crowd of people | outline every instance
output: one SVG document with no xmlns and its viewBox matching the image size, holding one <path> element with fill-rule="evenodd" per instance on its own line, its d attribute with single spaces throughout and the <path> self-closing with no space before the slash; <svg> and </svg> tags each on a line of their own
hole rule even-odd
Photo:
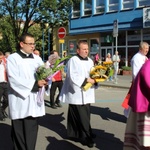
<svg viewBox="0 0 150 150">
<path fill-rule="evenodd" d="M 45 64 L 41 59 L 39 51 L 35 49 L 35 41 L 33 35 L 26 33 L 20 37 L 19 46 L 21 47 L 16 52 L 12 54 L 6 59 L 1 51 L 0 56 L 0 67 L 1 74 L 0 78 L 1 98 L 0 120 L 3 122 L 6 114 L 5 110 L 8 106 L 9 117 L 11 120 L 11 136 L 13 144 L 13 149 L 16 150 L 24 149 L 29 150 L 34 150 L 35 148 L 38 131 L 38 124 L 37 119 L 45 115 L 45 111 L 44 96 L 42 101 L 39 106 L 38 99 L 38 94 L 40 89 L 48 86 L 48 81 L 44 79 L 37 80 L 35 76 L 36 71 L 38 67 L 44 65 L 47 67 L 53 68 L 56 60 L 60 58 L 57 51 L 53 50 L 50 55 L 47 62 Z M 89 78 L 89 67 L 94 65 L 93 61 L 88 57 L 89 50 L 88 49 L 88 44 L 82 41 L 78 43 L 77 55 L 71 58 L 67 64 L 67 74 L 65 75 L 68 83 L 64 82 L 63 85 L 62 74 L 63 74 L 62 70 L 57 71 L 51 80 L 50 93 L 50 105 L 54 110 L 58 107 L 62 107 L 60 100 L 69 104 L 68 115 L 68 125 L 67 132 L 69 138 L 75 138 L 79 139 L 85 144 L 90 147 L 93 147 L 95 143 L 94 143 L 93 139 L 95 136 L 92 132 L 90 121 L 90 103 L 95 103 L 94 87 L 86 92 L 81 91 L 81 93 L 77 93 L 78 89 L 82 88 L 86 83 L 96 84 L 94 79 Z M 78 113 L 74 119 L 72 112 L 73 111 Z M 59 92 L 55 101 L 55 96 L 57 88 Z M 72 121 L 76 118 L 78 123 L 75 127 L 74 121 Z M 79 69 L 78 65 L 83 63 L 82 69 Z M 72 71 L 73 71 L 77 76 L 72 76 Z M 82 97 L 83 93 L 86 93 L 84 97 Z M 78 85 L 76 85 L 76 81 L 78 81 Z M 76 90 L 72 94 L 72 90 Z M 67 92 L 65 95 L 65 98 L 63 94 Z M 69 85 L 69 88 L 65 88 Z M 72 66 L 74 69 L 72 70 Z M 67 101 L 69 97 L 69 101 Z"/>
<path fill-rule="evenodd" d="M 8 116 L 11 120 L 11 136 L 14 150 L 35 150 L 36 141 L 38 133 L 38 118 L 45 115 L 45 108 L 44 97 L 40 104 L 38 102 L 38 97 L 41 89 L 44 87 L 50 91 L 49 102 L 51 108 L 55 109 L 62 106 L 61 103 L 65 103 L 68 104 L 67 126 L 67 135 L 70 140 L 77 140 L 83 144 L 91 148 L 95 146 L 94 138 L 96 138 L 96 134 L 93 134 L 90 119 L 90 105 L 95 102 L 95 89 L 97 85 L 96 81 L 89 76 L 90 69 L 95 65 L 99 65 L 100 59 L 97 52 L 94 62 L 89 56 L 89 50 L 88 43 L 82 40 L 77 43 L 76 55 L 73 56 L 65 62 L 66 71 L 63 69 L 58 70 L 52 77 L 50 81 L 43 79 L 38 80 L 35 75 L 37 68 L 43 65 L 47 68 L 53 68 L 56 62 L 60 57 L 56 50 L 51 51 L 51 53 L 46 63 L 43 62 L 40 56 L 40 51 L 35 49 L 35 41 L 34 36 L 28 33 L 26 33 L 21 35 L 19 43 L 20 48 L 15 53 L 11 54 L 8 52 L 4 54 L 0 51 L 0 121 L 4 121 Z M 139 48 L 139 52 L 132 58 L 131 62 L 133 78 L 132 86 L 130 92 L 128 115 L 125 133 L 124 150 L 131 150 L 138 146 L 139 150 L 143 150 L 145 148 L 150 148 L 149 142 L 150 138 L 147 127 L 150 126 L 150 119 L 149 114 L 150 110 L 149 103 L 149 97 L 148 93 L 150 86 L 149 76 L 150 72 L 148 68 L 150 64 L 150 60 L 146 56 L 149 50 L 149 44 L 145 42 L 141 42 Z M 105 61 L 113 63 L 113 73 L 109 76 L 109 80 L 117 84 L 117 76 L 120 59 L 117 50 L 112 58 L 110 53 L 108 53 Z M 88 82 L 94 86 L 85 91 L 82 89 Z M 5 112 L 8 106 L 9 115 Z M 63 80 L 63 76 L 65 76 L 65 80 Z M 136 138 L 138 141 L 134 142 Z M 66 58 L 66 52 L 64 56 Z"/>
</svg>

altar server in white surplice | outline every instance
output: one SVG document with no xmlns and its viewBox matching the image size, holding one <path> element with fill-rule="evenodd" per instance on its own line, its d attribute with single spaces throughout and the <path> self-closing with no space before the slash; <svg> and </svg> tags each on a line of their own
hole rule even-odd
<svg viewBox="0 0 150 150">
<path fill-rule="evenodd" d="M 89 76 L 90 70 L 93 66 L 93 62 L 88 56 L 89 51 L 87 42 L 83 41 L 79 41 L 77 44 L 77 55 L 72 57 L 68 62 L 67 65 L 67 74 L 60 96 L 60 101 L 69 104 L 68 110 L 67 129 L 67 133 L 69 138 L 74 138 L 79 140 L 82 139 L 82 141 L 81 142 L 85 144 L 89 147 L 93 147 L 95 144 L 92 138 L 95 136 L 92 132 L 90 122 L 90 103 L 95 103 L 95 97 L 94 86 L 93 86 L 89 89 L 86 91 L 82 90 L 82 88 L 85 84 L 89 82 L 90 83 L 95 84 L 95 80 L 90 78 Z"/>
<path fill-rule="evenodd" d="M 12 125 L 12 138 L 14 149 L 15 150 L 35 150 L 36 140 L 37 139 L 38 127 L 37 118 L 41 116 L 45 115 L 45 111 L 44 100 L 42 101 L 44 102 L 39 105 L 37 102 L 37 95 L 39 91 L 39 88 L 46 85 L 48 83 L 44 80 L 41 80 L 37 81 L 35 75 L 36 70 L 39 66 L 43 65 L 43 61 L 40 57 L 33 54 L 33 50 L 35 49 L 35 42 L 34 38 L 31 34 L 25 33 L 20 38 L 20 48 L 17 52 L 10 55 L 7 60 L 7 68 L 9 84 L 10 84 L 8 95 L 9 103 L 9 113 Z"/>
</svg>

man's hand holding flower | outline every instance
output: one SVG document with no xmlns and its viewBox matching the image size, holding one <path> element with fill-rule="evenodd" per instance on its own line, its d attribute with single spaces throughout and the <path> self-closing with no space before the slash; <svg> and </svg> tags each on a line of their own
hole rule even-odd
<svg viewBox="0 0 150 150">
<path fill-rule="evenodd" d="M 47 81 L 43 80 L 38 80 L 38 86 L 41 87 L 45 86 L 49 83 Z"/>
</svg>

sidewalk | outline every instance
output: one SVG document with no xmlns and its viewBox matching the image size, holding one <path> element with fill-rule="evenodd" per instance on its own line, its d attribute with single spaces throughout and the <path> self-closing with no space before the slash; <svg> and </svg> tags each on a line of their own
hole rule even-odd
<svg viewBox="0 0 150 150">
<path fill-rule="evenodd" d="M 114 84 L 114 81 L 108 81 L 100 82 L 100 86 L 106 86 L 111 87 L 122 88 L 129 89 L 131 85 L 132 77 L 133 76 L 127 75 L 119 75 L 117 76 L 118 78 L 118 83 L 116 84 Z"/>
</svg>

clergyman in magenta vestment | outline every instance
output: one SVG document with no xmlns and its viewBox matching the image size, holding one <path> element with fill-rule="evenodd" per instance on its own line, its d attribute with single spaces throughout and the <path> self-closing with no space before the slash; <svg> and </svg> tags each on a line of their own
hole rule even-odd
<svg viewBox="0 0 150 150">
<path fill-rule="evenodd" d="M 150 59 L 148 59 L 142 67 L 139 72 L 137 76 L 134 81 L 134 83 L 131 90 L 131 95 L 129 101 L 129 105 L 132 109 L 133 112 L 145 112 L 150 111 L 150 102 L 149 104 L 150 100 Z"/>
</svg>

